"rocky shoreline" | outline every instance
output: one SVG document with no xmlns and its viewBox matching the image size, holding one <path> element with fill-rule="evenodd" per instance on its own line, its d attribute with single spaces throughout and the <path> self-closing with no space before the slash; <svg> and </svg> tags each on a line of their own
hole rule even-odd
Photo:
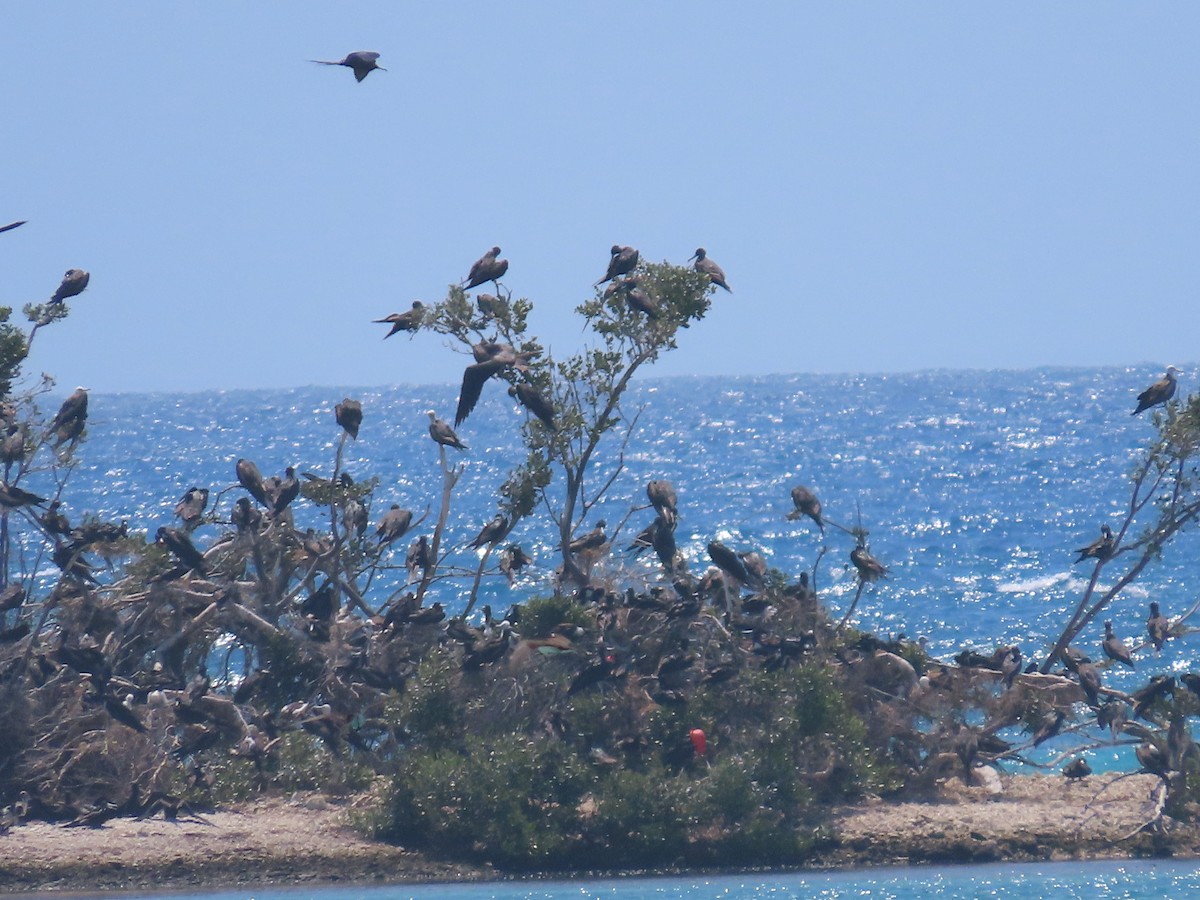
<svg viewBox="0 0 1200 900">
<path fill-rule="evenodd" d="M 18 826 L 0 838 L 0 893 L 205 889 L 236 885 L 285 885 L 355 883 L 482 881 L 506 877 L 492 868 L 436 860 L 415 852 L 365 839 L 347 824 L 353 810 L 367 800 L 337 801 L 316 794 L 268 800 L 166 822 L 161 819 L 114 819 L 99 828 L 73 828 L 39 822 Z M 872 801 L 835 810 L 830 837 L 806 868 L 829 868 L 938 863 L 1200 856 L 1200 828 L 1166 820 L 1161 830 L 1137 831 L 1154 817 L 1153 792 L 1157 777 L 1104 775 L 1071 782 L 1057 775 L 1003 776 L 980 788 L 949 782 L 929 802 Z"/>
</svg>

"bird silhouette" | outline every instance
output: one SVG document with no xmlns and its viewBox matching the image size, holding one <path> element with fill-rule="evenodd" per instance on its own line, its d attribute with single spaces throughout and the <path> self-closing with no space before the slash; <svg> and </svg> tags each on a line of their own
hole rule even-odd
<svg viewBox="0 0 1200 900">
<path fill-rule="evenodd" d="M 439 418 L 434 411 L 427 411 L 430 419 L 429 431 L 432 439 L 440 445 L 452 447 L 464 451 L 469 448 L 458 437 L 451 427 Z"/>
<path fill-rule="evenodd" d="M 731 293 L 731 289 L 727 283 L 725 274 L 720 266 L 712 260 L 707 258 L 705 249 L 701 247 L 697 249 L 691 258 L 695 260 L 693 267 L 695 271 L 707 275 L 711 283 L 716 284 Z"/>
<path fill-rule="evenodd" d="M 61 303 L 66 299 L 73 297 L 81 293 L 87 286 L 91 275 L 85 270 L 72 268 L 67 270 L 62 281 L 50 299 L 50 303 Z"/>
<path fill-rule="evenodd" d="M 1176 376 L 1182 373 L 1176 367 L 1168 365 L 1164 378 L 1153 384 L 1138 396 L 1138 405 L 1131 415 L 1136 415 L 1154 406 L 1167 403 L 1174 395 L 1177 387 Z"/>
<path fill-rule="evenodd" d="M 424 304 L 419 300 L 414 300 L 411 309 L 402 313 L 393 313 L 381 319 L 372 321 L 376 323 L 390 323 L 393 327 L 384 337 L 384 340 L 400 331 L 407 331 L 414 332 L 419 330 L 424 312 Z"/>
<path fill-rule="evenodd" d="M 613 244 L 610 251 L 611 257 L 604 277 L 595 283 L 597 286 L 612 279 L 632 272 L 639 262 L 640 256 L 638 251 L 632 247 Z"/>
<path fill-rule="evenodd" d="M 335 405 L 335 420 L 352 439 L 357 439 L 363 416 L 361 402 L 350 398 L 344 398 L 342 402 Z"/>
<path fill-rule="evenodd" d="M 1087 546 L 1076 551 L 1079 555 L 1074 564 L 1076 564 L 1090 558 L 1094 559 L 1100 562 L 1105 561 L 1112 557 L 1115 549 L 1115 543 L 1111 528 L 1104 523 L 1101 527 L 1101 536 Z"/>
<path fill-rule="evenodd" d="M 489 281 L 495 283 L 498 290 L 498 279 L 507 272 L 509 263 L 507 259 L 497 259 L 501 250 L 499 246 L 494 246 L 471 266 L 468 277 L 463 283 L 464 290 L 469 290 Z"/>
<path fill-rule="evenodd" d="M 785 517 L 790 521 L 798 520 L 801 516 L 806 516 L 812 519 L 818 526 L 823 536 L 825 530 L 822 515 L 822 506 L 819 500 L 811 489 L 802 485 L 792 489 L 791 495 L 795 509 Z"/>
<path fill-rule="evenodd" d="M 348 67 L 353 71 L 357 81 L 361 82 L 371 71 L 376 70 L 387 71 L 384 67 L 378 65 L 379 52 L 370 51 L 355 51 L 346 55 L 343 59 L 334 61 L 318 60 L 311 60 L 312 62 L 325 65 L 336 65 Z"/>
</svg>

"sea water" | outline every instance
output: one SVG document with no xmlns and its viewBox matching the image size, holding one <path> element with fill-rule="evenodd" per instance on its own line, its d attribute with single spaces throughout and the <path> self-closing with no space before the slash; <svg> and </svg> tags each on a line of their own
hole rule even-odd
<svg viewBox="0 0 1200 900">
<path fill-rule="evenodd" d="M 855 624 L 881 634 L 925 638 L 935 657 L 1016 642 L 1033 659 L 1055 639 L 1087 583 L 1093 567 L 1074 563 L 1078 550 L 1098 537 L 1101 523 L 1118 526 L 1130 499 L 1129 473 L 1154 431 L 1146 416 L 1130 417 L 1135 394 L 1157 374 L 1144 368 L 935 371 L 893 375 L 649 378 L 632 388 L 622 410 L 639 421 L 626 447 L 615 434 L 600 449 L 588 494 L 616 472 L 616 478 L 581 530 L 604 518 L 611 529 L 628 515 L 608 567 L 618 580 L 640 584 L 658 578 L 657 562 L 620 552 L 654 516 L 646 507 L 645 484 L 651 478 L 669 478 L 679 494 L 678 544 L 697 575 L 710 563 L 705 547 L 716 538 L 737 550 L 756 550 L 789 576 L 814 568 L 817 588 L 833 614 L 842 613 L 858 586 L 849 558 L 854 539 L 831 527 L 823 539 L 810 521 L 787 522 L 791 487 L 805 483 L 818 494 L 831 521 L 868 530 L 870 551 L 890 569 L 888 578 L 867 588 L 855 612 Z M 72 522 L 86 514 L 126 521 L 137 531 L 173 524 L 173 507 L 190 485 L 206 486 L 223 515 L 241 492 L 234 475 L 234 461 L 247 456 L 268 476 L 289 466 L 327 478 L 341 437 L 331 409 L 346 395 L 363 401 L 364 421 L 359 440 L 347 442 L 341 464 L 357 480 L 378 478 L 371 521 L 395 502 L 425 518 L 392 553 L 399 568 L 410 537 L 432 531 L 442 486 L 437 447 L 428 437 L 426 409 L 452 419 L 457 387 L 448 385 L 92 396 L 88 439 L 63 497 Z M 449 455 L 465 469 L 453 496 L 446 543 L 465 545 L 496 512 L 497 491 L 510 468 L 525 459 L 518 432 L 525 415 L 497 385 L 488 384 L 479 407 L 457 431 L 471 449 Z M 1198 599 L 1197 537 L 1186 532 L 1128 589 L 1106 615 L 1132 644 L 1144 638 L 1147 601 L 1158 600 L 1167 615 L 1179 615 Z M 514 590 L 500 576 L 484 580 L 484 596 L 497 609 L 549 589 L 556 558 L 554 533 L 545 514 L 520 522 L 512 534 L 538 564 Z M 1183 671 L 1191 663 L 1188 641 L 1169 642 L 1155 669 Z M 328 515 L 301 499 L 294 504 L 296 527 L 328 528 Z M 449 582 L 437 597 L 452 611 L 465 604 L 471 581 Z M 219 534 L 221 527 L 206 524 L 194 536 L 201 550 Z M 1081 647 L 1099 659 L 1100 621 Z M 385 579 L 368 599 L 381 604 L 396 584 Z M 1119 560 L 1103 570 L 1102 588 L 1125 569 Z M 1108 670 L 1120 686 L 1142 676 Z M 476 558 L 466 550 L 455 561 L 472 568 Z M 22 486 L 49 491 L 34 475 Z"/>
<path fill-rule="evenodd" d="M 834 872 L 545 881 L 521 881 L 462 884 L 400 885 L 373 887 L 244 888 L 204 893 L 178 892 L 130 895 L 167 900 L 440 900 L 694 900 L 778 900 L 784 898 L 899 900 L 970 900 L 997 896 L 1009 900 L 1041 900 L 1048 897 L 1093 900 L 1098 897 L 1155 900 L 1200 896 L 1200 863 L 1167 861 L 1105 862 L 1019 864 L 870 869 Z"/>
</svg>

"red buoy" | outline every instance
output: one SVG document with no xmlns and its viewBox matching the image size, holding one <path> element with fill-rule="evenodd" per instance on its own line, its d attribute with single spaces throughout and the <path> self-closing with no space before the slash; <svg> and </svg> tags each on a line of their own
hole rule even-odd
<svg viewBox="0 0 1200 900">
<path fill-rule="evenodd" d="M 705 733 L 702 729 L 696 728 L 689 731 L 689 736 L 694 749 L 695 755 L 699 757 L 705 757 L 707 749 L 707 742 Z"/>
</svg>

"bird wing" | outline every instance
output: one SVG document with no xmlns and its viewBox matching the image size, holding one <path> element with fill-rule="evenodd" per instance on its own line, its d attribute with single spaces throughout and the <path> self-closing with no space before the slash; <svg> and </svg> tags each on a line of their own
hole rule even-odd
<svg viewBox="0 0 1200 900">
<path fill-rule="evenodd" d="M 489 378 L 506 366 L 506 362 L 502 359 L 491 359 L 486 361 L 473 364 L 465 369 L 454 423 L 455 427 L 461 424 L 469 415 L 478 403 L 484 385 Z"/>
</svg>

